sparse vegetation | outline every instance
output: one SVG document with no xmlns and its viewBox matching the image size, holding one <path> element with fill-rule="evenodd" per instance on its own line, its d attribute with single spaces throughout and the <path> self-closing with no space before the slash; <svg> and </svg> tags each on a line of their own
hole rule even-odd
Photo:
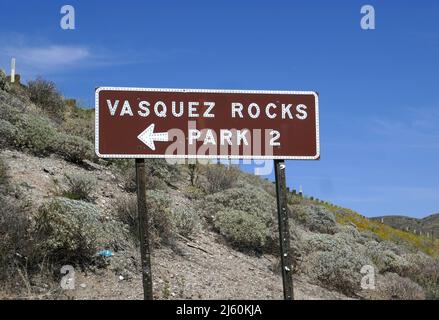
<svg viewBox="0 0 439 320">
<path fill-rule="evenodd" d="M 410 268 L 409 262 L 405 259 L 397 254 L 387 246 L 386 247 L 386 242 L 381 242 L 379 243 L 375 241 L 370 241 L 366 243 L 366 252 L 372 259 L 374 263 L 379 269 L 382 272 L 391 272 L 395 273 L 402 274 L 408 269 Z"/>
<path fill-rule="evenodd" d="M 218 211 L 214 224 L 216 229 L 234 246 L 240 249 L 262 250 L 267 238 L 269 229 L 261 217 L 254 216 L 244 211 L 235 210 Z"/>
<path fill-rule="evenodd" d="M 165 280 L 162 289 L 162 298 L 166 300 L 170 298 L 171 294 L 171 290 L 169 280 Z"/>
<path fill-rule="evenodd" d="M 204 198 L 206 194 L 204 190 L 198 187 L 191 186 L 187 186 L 184 191 L 184 194 L 188 199 L 193 200 L 199 200 Z"/>
<path fill-rule="evenodd" d="M 370 265 L 370 262 L 367 257 L 345 243 L 335 242 L 335 245 L 330 244 L 327 248 L 329 250 L 311 252 L 307 260 L 307 271 L 309 276 L 313 279 L 324 285 L 325 287 L 337 290 L 347 295 L 354 295 L 361 290 L 360 284 L 362 275 L 360 272 L 361 268 L 365 265 Z"/>
<path fill-rule="evenodd" d="M 201 224 L 199 213 L 191 208 L 188 204 L 179 204 L 174 206 L 173 207 L 172 214 L 175 227 L 177 232 L 181 235 L 186 237 L 190 237 L 196 232 L 200 230 Z"/>
<path fill-rule="evenodd" d="M 167 187 L 166 183 L 178 179 L 180 173 L 175 166 L 167 165 L 162 168 L 160 162 L 154 161 L 158 159 L 152 159 L 147 162 L 146 170 L 147 172 L 147 186 L 146 186 L 148 190 L 165 190 Z M 132 193 L 136 192 L 136 172 L 135 167 L 133 161 L 121 161 L 118 165 L 118 169 L 121 175 L 123 184 L 125 191 Z"/>
<path fill-rule="evenodd" d="M 227 166 L 220 164 L 215 164 L 213 165 L 208 165 L 206 169 L 207 189 L 208 193 L 214 193 L 228 189 L 233 187 L 236 182 L 237 178 L 239 172 L 237 168 L 232 166 Z"/>
<path fill-rule="evenodd" d="M 36 218 L 36 224 L 42 247 L 47 254 L 53 259 L 62 263 L 77 263 L 83 265 L 92 263 L 95 257 L 98 247 L 98 240 L 101 235 L 99 216 L 99 210 L 93 205 L 80 201 L 58 198 L 41 207 Z"/>
<path fill-rule="evenodd" d="M 148 211 L 150 214 L 150 218 L 152 233 L 152 242 L 156 244 L 162 243 L 169 244 L 173 242 L 175 234 L 174 235 L 175 226 L 172 215 L 172 212 L 170 208 L 170 200 L 166 193 L 151 190 L 147 192 L 147 199 L 146 199 Z"/>
<path fill-rule="evenodd" d="M 400 300 L 421 300 L 425 299 L 425 294 L 421 286 L 411 280 L 407 278 L 402 277 L 395 273 L 386 273 L 382 281 L 383 283 L 379 286 L 379 290 L 383 292 L 385 299 Z"/>
<path fill-rule="evenodd" d="M 15 138 L 17 133 L 17 128 L 8 121 L 1 119 L 0 120 L 0 150 L 6 147 L 9 147 L 14 145 Z"/>
<path fill-rule="evenodd" d="M 188 164 L 188 168 L 190 180 L 190 184 L 192 187 L 196 187 L 198 184 L 198 179 L 199 175 L 200 167 L 198 163 L 190 163 L 192 164 Z"/>
<path fill-rule="evenodd" d="M 124 235 L 124 229 L 111 227 L 116 222 L 108 221 L 102 221 L 100 210 L 92 204 L 86 202 L 61 198 L 56 198 L 51 201 L 41 206 L 39 209 L 35 219 L 36 223 L 36 232 L 41 250 L 54 262 L 58 264 L 74 264 L 82 266 L 86 266 L 97 262 L 97 250 L 110 246 L 114 238 L 119 240 L 119 247 L 123 243 Z M 113 233 L 107 234 L 110 229 Z"/>
<path fill-rule="evenodd" d="M 409 278 L 417 283 L 423 287 L 425 292 L 426 298 L 434 300 L 439 300 L 439 261 L 425 254 L 421 253 L 415 254 L 408 254 L 403 257 L 408 261 L 409 267 L 404 269 L 402 276 Z"/>
<path fill-rule="evenodd" d="M 59 134 L 54 142 L 56 153 L 62 156 L 65 160 L 70 162 L 79 164 L 83 162 L 83 160 L 95 160 L 96 157 L 93 150 L 94 150 L 92 143 L 80 137 L 73 136 L 66 134 Z"/>
<path fill-rule="evenodd" d="M 74 106 L 69 109 L 68 115 L 66 115 L 65 120 L 61 125 L 61 130 L 70 135 L 80 137 L 90 142 L 94 143 L 94 109 L 85 109 Z"/>
<path fill-rule="evenodd" d="M 8 91 L 10 90 L 10 86 L 7 80 L 6 75 L 3 70 L 0 69 L 0 90 Z"/>
<path fill-rule="evenodd" d="M 73 136 L 58 132 L 54 125 L 46 118 L 37 115 L 27 114 L 16 114 L 10 119 L 14 123 L 4 120 L 0 120 L 0 134 L 1 132 L 0 142 L 4 141 L 3 145 L 16 148 L 23 151 L 39 156 L 47 156 L 53 153 L 57 153 L 66 160 L 75 163 L 80 163 L 84 160 L 95 160 L 94 149 L 92 143 L 79 137 Z"/>
<path fill-rule="evenodd" d="M 168 197 L 163 192 L 151 190 L 147 192 L 147 208 L 150 218 L 152 243 L 156 246 L 160 244 L 172 244 L 177 233 L 187 237 L 189 237 L 202 226 L 198 213 L 191 210 L 191 208 L 184 204 L 173 205 Z M 137 210 L 137 198 L 131 195 L 127 195 L 114 201 L 114 215 L 124 224 L 128 226 L 135 244 L 139 238 L 139 230 Z"/>
<path fill-rule="evenodd" d="M 40 107 L 49 115 L 55 119 L 58 118 L 62 118 L 65 110 L 64 102 L 62 97 L 58 90 L 53 82 L 45 80 L 41 78 L 37 78 L 36 80 L 32 80 L 28 82 L 28 91 L 31 101 Z"/>
<path fill-rule="evenodd" d="M 66 173 L 64 176 L 65 183 L 67 187 L 62 192 L 62 196 L 74 200 L 93 201 L 92 192 L 96 185 L 96 180 L 84 174 L 74 173 Z"/>
<path fill-rule="evenodd" d="M 21 150 L 31 153 L 38 156 L 46 156 L 55 151 L 55 147 L 54 144 L 57 132 L 54 126 L 45 118 L 39 116 L 27 114 L 20 114 L 15 123 L 16 129 L 13 142 L 14 146 Z"/>
<path fill-rule="evenodd" d="M 139 227 L 138 223 L 137 206 L 137 201 L 135 197 L 130 195 L 126 195 L 122 197 L 115 200 L 113 204 L 114 212 L 113 212 L 117 219 L 127 226 L 128 226 L 131 234 L 137 243 L 138 239 L 139 233 L 138 229 Z"/>
<path fill-rule="evenodd" d="M 0 192 L 2 188 L 2 187 L 6 185 L 7 183 L 7 171 L 6 166 L 2 158 L 0 158 Z"/>
<path fill-rule="evenodd" d="M 147 209 L 149 216 L 149 221 L 151 229 L 151 242 L 156 246 L 162 243 L 167 244 L 171 243 L 174 239 L 175 225 L 172 216 L 169 199 L 163 194 L 155 191 L 148 191 L 147 196 Z M 131 195 L 115 201 L 115 214 L 119 219 L 122 222 L 128 226 L 135 243 L 138 243 L 139 235 L 139 228 L 137 210 L 137 199 Z"/>
<path fill-rule="evenodd" d="M 214 219 L 218 212 L 230 209 L 242 211 L 262 219 L 265 223 L 270 224 L 273 220 L 274 216 L 276 213 L 275 200 L 263 190 L 256 188 L 251 188 L 242 187 L 238 188 L 233 188 L 207 196 L 202 205 L 207 219 L 210 220 Z"/>
<path fill-rule="evenodd" d="M 307 227 L 310 231 L 333 234 L 337 231 L 337 227 L 336 220 L 334 214 L 322 206 L 312 205 L 294 205 L 290 207 L 290 211 L 294 218 L 298 220 L 302 224 Z"/>
<path fill-rule="evenodd" d="M 23 267 L 28 263 L 32 263 L 33 257 L 36 253 L 35 247 L 36 245 L 32 240 L 31 222 L 28 217 L 28 212 L 30 208 L 28 203 L 7 196 L 0 193 L 0 282 L 10 281 L 14 276 L 18 267 Z"/>
</svg>

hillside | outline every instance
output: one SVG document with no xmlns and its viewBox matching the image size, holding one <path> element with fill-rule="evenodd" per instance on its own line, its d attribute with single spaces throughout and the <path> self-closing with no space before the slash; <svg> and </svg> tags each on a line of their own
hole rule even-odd
<svg viewBox="0 0 439 320">
<path fill-rule="evenodd" d="M 142 295 L 137 229 L 134 164 L 132 160 L 103 160 L 96 157 L 93 150 L 93 110 L 80 109 L 73 100 L 64 99 L 53 84 L 40 80 L 23 85 L 8 86 L 0 75 L 0 298 L 67 299 L 140 299 Z M 151 215 L 153 256 L 154 297 L 161 299 L 281 299 L 282 285 L 279 267 L 276 205 L 274 185 L 269 181 L 244 173 L 237 168 L 216 164 L 201 165 L 197 164 L 172 165 L 161 160 L 148 160 L 147 206 Z M 299 299 L 439 299 L 439 242 L 368 219 L 350 210 L 290 193 L 288 199 L 291 222 L 291 248 L 294 259 L 295 295 Z M 76 270 L 75 290 L 63 290 L 60 286 L 62 265 L 72 265 Z M 372 266 L 376 273 L 376 289 L 361 289 L 363 266 Z M 102 257 L 99 252 L 104 249 L 113 252 L 112 257 Z"/>
<path fill-rule="evenodd" d="M 398 215 L 383 216 L 371 218 L 377 221 L 381 221 L 386 224 L 395 228 L 403 230 L 407 230 L 418 234 L 421 232 L 422 234 L 431 236 L 435 238 L 439 238 L 439 214 L 433 214 L 424 218 L 420 219 Z"/>
</svg>

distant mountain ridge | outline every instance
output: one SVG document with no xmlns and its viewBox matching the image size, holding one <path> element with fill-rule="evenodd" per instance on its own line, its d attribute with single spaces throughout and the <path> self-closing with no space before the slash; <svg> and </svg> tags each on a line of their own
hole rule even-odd
<svg viewBox="0 0 439 320">
<path fill-rule="evenodd" d="M 395 228 L 399 229 L 413 232 L 417 234 L 427 235 L 427 233 L 435 238 L 439 238 L 439 213 L 436 213 L 421 219 L 414 218 L 401 215 L 395 215 L 383 216 L 371 218 L 372 220 L 381 221 L 386 224 Z"/>
</svg>

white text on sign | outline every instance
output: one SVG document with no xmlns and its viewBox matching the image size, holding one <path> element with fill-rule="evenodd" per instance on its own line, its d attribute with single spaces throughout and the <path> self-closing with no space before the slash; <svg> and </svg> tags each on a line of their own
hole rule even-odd
<svg viewBox="0 0 439 320">
<path fill-rule="evenodd" d="M 158 101 L 151 103 L 148 101 L 140 101 L 134 109 L 128 100 L 123 101 L 117 100 L 112 101 L 108 99 L 107 106 L 111 116 L 129 116 L 133 117 L 136 114 L 141 117 L 147 117 L 154 113 L 157 117 L 164 118 L 170 116 L 178 118 L 187 115 L 188 118 L 215 118 L 215 102 L 204 102 L 202 103 L 194 101 L 185 102 L 179 101 L 172 101 L 169 105 L 162 101 Z M 280 117 L 283 119 L 291 119 L 306 120 L 308 116 L 307 106 L 303 104 L 296 105 L 284 103 L 269 103 L 263 106 L 256 103 L 250 103 L 246 105 L 239 102 L 234 102 L 230 104 L 230 114 L 232 118 L 242 118 L 257 119 L 261 117 L 266 117 L 269 119 L 273 119 Z"/>
</svg>

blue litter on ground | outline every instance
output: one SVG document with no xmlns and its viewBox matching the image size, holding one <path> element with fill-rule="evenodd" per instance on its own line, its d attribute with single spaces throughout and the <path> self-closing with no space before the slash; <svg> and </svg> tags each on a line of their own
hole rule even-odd
<svg viewBox="0 0 439 320">
<path fill-rule="evenodd" d="M 114 253 L 110 250 L 102 250 L 98 252 L 98 255 L 105 257 L 110 257 L 114 256 Z"/>
</svg>

